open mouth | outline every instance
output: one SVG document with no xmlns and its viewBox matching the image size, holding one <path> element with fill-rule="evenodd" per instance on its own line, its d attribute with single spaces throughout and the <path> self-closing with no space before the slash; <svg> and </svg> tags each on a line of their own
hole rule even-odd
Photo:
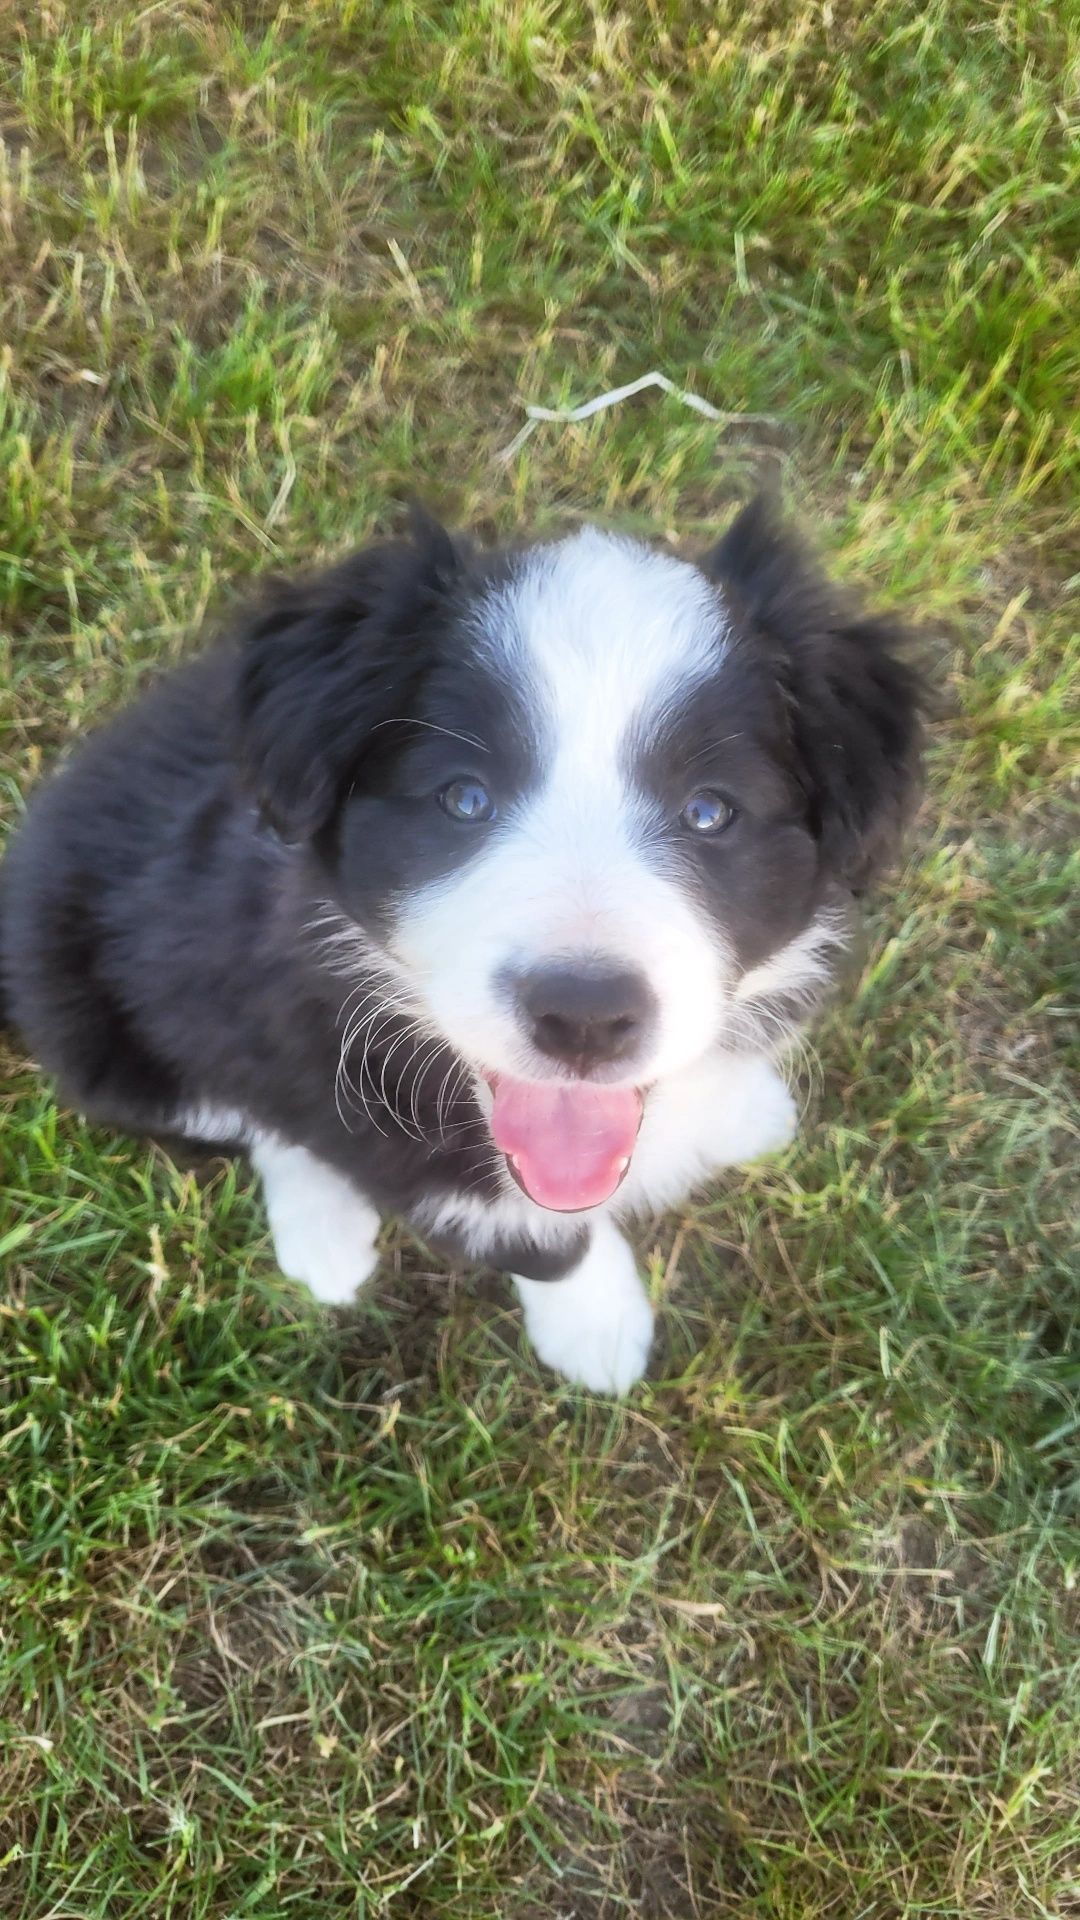
<svg viewBox="0 0 1080 1920">
<path fill-rule="evenodd" d="M 494 1100 L 490 1122 L 493 1137 L 519 1187 L 536 1203 L 550 1210 L 572 1212 L 595 1208 L 615 1194 L 628 1170 L 642 1120 L 644 1100 L 640 1089 L 561 1081 L 536 1083 L 489 1075 Z"/>
</svg>

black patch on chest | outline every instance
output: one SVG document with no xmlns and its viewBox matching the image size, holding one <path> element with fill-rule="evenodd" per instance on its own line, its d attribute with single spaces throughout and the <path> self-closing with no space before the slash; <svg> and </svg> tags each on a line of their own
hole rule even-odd
<svg viewBox="0 0 1080 1920">
<path fill-rule="evenodd" d="M 471 1266 L 485 1266 L 497 1271 L 540 1282 L 554 1282 L 565 1278 L 583 1259 L 589 1243 L 589 1229 L 581 1226 L 554 1245 L 536 1242 L 527 1235 L 496 1235 L 476 1249 L 474 1240 L 470 1237 L 471 1252 L 452 1230 L 436 1233 L 424 1231 L 423 1238 L 428 1244 L 448 1257 Z"/>
</svg>

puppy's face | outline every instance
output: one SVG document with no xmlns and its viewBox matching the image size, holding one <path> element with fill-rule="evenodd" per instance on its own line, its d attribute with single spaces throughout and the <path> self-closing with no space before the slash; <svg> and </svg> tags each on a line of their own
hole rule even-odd
<svg viewBox="0 0 1080 1920">
<path fill-rule="evenodd" d="M 518 1181 L 540 1205 L 571 1211 L 599 1204 L 615 1190 L 629 1163 L 649 1088 L 720 1044 L 745 1042 L 755 1011 L 767 1026 L 826 977 L 845 885 L 840 863 L 828 853 L 822 782 L 807 763 L 797 681 L 748 581 L 697 568 L 634 542 L 589 530 L 560 542 L 478 563 L 442 549 L 411 599 L 398 563 L 385 560 L 377 714 L 363 623 L 342 623 L 313 702 L 336 680 L 337 713 L 309 750 L 336 758 L 312 837 L 332 872 L 336 901 L 362 930 L 409 1006 L 466 1061 L 490 1105 L 490 1129 Z M 889 762 L 887 805 L 897 801 L 910 759 L 910 736 L 884 750 L 876 736 L 866 751 Z M 782 541 L 762 522 L 756 534 L 774 564 Z M 891 657 L 864 624 L 874 662 Z M 297 707 L 294 725 L 302 733 L 311 717 Z M 853 753 L 852 738 L 822 750 Z M 865 847 L 871 823 L 851 828 Z M 756 528 L 743 521 L 743 552 Z"/>
</svg>

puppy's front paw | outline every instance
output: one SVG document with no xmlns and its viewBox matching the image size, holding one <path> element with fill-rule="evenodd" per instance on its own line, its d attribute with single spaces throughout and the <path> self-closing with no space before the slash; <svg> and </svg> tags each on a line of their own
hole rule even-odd
<svg viewBox="0 0 1080 1920">
<path fill-rule="evenodd" d="M 770 1064 L 762 1063 L 762 1070 L 752 1105 L 747 1117 L 748 1146 L 745 1157 L 751 1159 L 783 1150 L 794 1140 L 798 1127 L 798 1109 L 789 1088 Z"/>
<path fill-rule="evenodd" d="M 284 1275 L 307 1286 L 317 1301 L 329 1305 L 348 1304 L 376 1269 L 378 1255 L 373 1238 L 373 1222 L 365 1217 L 356 1218 L 344 1208 L 330 1220 L 325 1215 L 295 1214 L 271 1220 L 276 1260 Z"/>
<path fill-rule="evenodd" d="M 523 1305 L 526 1329 L 537 1358 L 568 1380 L 598 1393 L 623 1395 L 644 1373 L 654 1333 L 654 1316 L 630 1249 L 608 1222 L 598 1223 L 581 1264 L 564 1280 L 545 1283 L 514 1278 Z"/>
<path fill-rule="evenodd" d="M 526 1310 L 526 1328 L 538 1359 L 569 1381 L 601 1394 L 624 1395 L 644 1374 L 653 1337 L 655 1321 L 643 1289 L 636 1297 L 610 1303 L 607 1311 L 569 1322 L 558 1308 Z"/>
<path fill-rule="evenodd" d="M 263 1180 L 268 1219 L 278 1264 L 285 1275 L 306 1285 L 319 1302 L 333 1305 L 349 1303 L 377 1266 L 378 1215 L 360 1193 L 335 1171 L 303 1149 L 271 1141 L 257 1144 L 252 1156 Z"/>
</svg>

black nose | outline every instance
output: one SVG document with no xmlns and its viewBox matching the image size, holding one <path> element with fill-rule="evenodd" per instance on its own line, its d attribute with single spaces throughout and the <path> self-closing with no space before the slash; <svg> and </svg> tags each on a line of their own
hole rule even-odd
<svg viewBox="0 0 1080 1920">
<path fill-rule="evenodd" d="M 645 979 L 635 971 L 596 964 L 588 966 L 568 963 L 519 974 L 514 981 L 518 1003 L 528 1022 L 533 1042 L 541 1052 L 584 1073 L 595 1067 L 628 1059 L 640 1048 L 657 1013 L 655 998 Z"/>
</svg>

